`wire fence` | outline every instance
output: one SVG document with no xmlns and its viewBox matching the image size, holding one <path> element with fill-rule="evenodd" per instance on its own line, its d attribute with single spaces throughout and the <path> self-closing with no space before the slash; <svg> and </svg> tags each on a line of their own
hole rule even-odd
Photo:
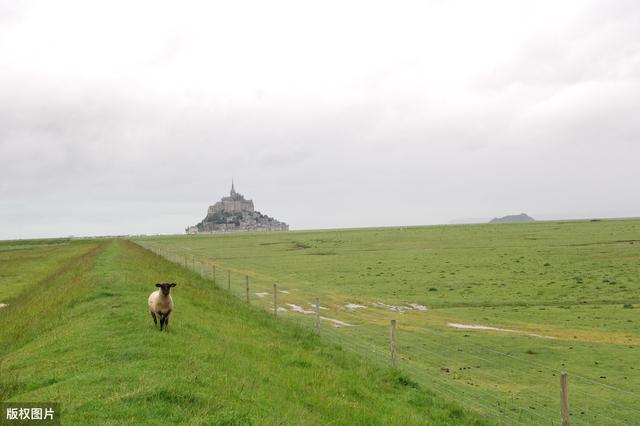
<svg viewBox="0 0 640 426">
<path fill-rule="evenodd" d="M 468 338 L 468 334 L 447 332 L 435 327 L 416 328 L 413 324 L 404 324 L 397 315 L 397 330 L 391 331 L 389 321 L 370 320 L 335 304 L 330 295 L 315 294 L 290 286 L 285 286 L 254 272 L 228 268 L 214 259 L 168 250 L 155 242 L 142 240 L 136 243 L 164 258 L 188 269 L 211 281 L 214 285 L 251 304 L 272 312 L 281 320 L 295 323 L 302 328 L 321 335 L 324 340 L 344 350 L 366 356 L 368 360 L 381 366 L 390 366 L 395 361 L 399 369 L 426 389 L 449 401 L 470 409 L 497 424 L 512 425 L 557 425 L 640 425 L 640 396 L 634 389 L 604 383 L 596 378 L 567 369 L 562 371 L 551 366 L 515 355 L 509 350 L 489 346 Z M 561 388 L 561 376 L 566 372 L 569 382 L 567 388 Z M 563 397 L 567 406 L 563 409 Z M 403 325 L 408 331 L 403 334 Z"/>
</svg>

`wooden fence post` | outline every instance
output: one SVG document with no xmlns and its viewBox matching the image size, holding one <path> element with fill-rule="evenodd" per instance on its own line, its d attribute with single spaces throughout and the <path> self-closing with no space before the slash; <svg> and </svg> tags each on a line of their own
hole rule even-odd
<svg viewBox="0 0 640 426">
<path fill-rule="evenodd" d="M 232 271 L 228 270 L 228 291 L 232 290 L 231 289 L 231 272 Z"/>
<path fill-rule="evenodd" d="M 320 305 L 319 298 L 316 298 L 315 301 L 316 318 L 316 322 L 315 327 L 316 325 L 316 330 L 315 330 L 317 335 L 320 335 Z"/>
<path fill-rule="evenodd" d="M 273 306 L 274 316 L 277 316 L 277 283 L 274 283 L 273 286 Z"/>
<path fill-rule="evenodd" d="M 390 321 L 391 329 L 391 363 L 393 368 L 396 368 L 397 364 L 397 351 L 396 330 L 396 321 L 395 319 Z"/>
<path fill-rule="evenodd" d="M 568 376 L 567 372 L 561 372 L 560 378 L 561 392 L 561 408 L 562 422 L 562 426 L 570 426 L 569 408 L 568 385 Z"/>
<path fill-rule="evenodd" d="M 213 264 L 212 267 L 212 279 L 215 284 L 216 281 L 216 277 L 215 264 Z"/>
<path fill-rule="evenodd" d="M 245 279 L 246 285 L 246 303 L 250 303 L 249 290 L 249 277 L 250 276 L 246 275 L 246 281 Z"/>
</svg>

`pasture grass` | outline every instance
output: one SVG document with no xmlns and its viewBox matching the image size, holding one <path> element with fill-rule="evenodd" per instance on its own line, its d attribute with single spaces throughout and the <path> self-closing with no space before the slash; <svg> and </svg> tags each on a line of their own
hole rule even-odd
<svg viewBox="0 0 640 426">
<path fill-rule="evenodd" d="M 40 280 L 50 272 L 56 270 L 70 258 L 82 254 L 96 243 L 87 240 L 75 242 L 71 244 L 69 239 L 44 239 L 42 240 L 22 240 L 0 241 L 0 303 L 12 303 L 13 298 L 18 296 L 29 284 L 36 280 Z"/>
<path fill-rule="evenodd" d="M 443 425 L 487 423 L 478 416 L 438 397 L 403 372 L 386 368 L 286 321 L 278 321 L 259 307 L 250 307 L 198 275 L 124 240 L 90 240 L 74 242 L 66 241 L 28 248 L 1 248 L 3 275 L 0 290 L 10 298 L 10 306 L 0 311 L 0 401 L 55 401 L 61 403 L 63 424 L 308 424 L 432 424 Z M 167 333 L 155 329 L 146 308 L 146 298 L 160 280 L 179 283 L 173 291 L 175 306 Z"/>
<path fill-rule="evenodd" d="M 252 304 L 271 309 L 270 291 L 274 282 L 285 292 L 278 295 L 283 317 L 312 328 L 312 316 L 293 312 L 287 303 L 310 309 L 315 296 L 321 298 L 324 316 L 354 325 L 335 329 L 323 321 L 323 337 L 383 365 L 388 364 L 389 319 L 398 319 L 400 364 L 417 382 L 444 397 L 484 414 L 489 420 L 510 424 L 557 424 L 559 417 L 559 371 L 569 371 L 572 424 L 637 424 L 640 420 L 640 376 L 637 364 L 640 346 L 640 220 L 604 220 L 600 221 L 570 221 L 515 224 L 412 227 L 157 237 L 135 239 L 138 243 L 211 278 L 215 265 L 218 286 L 227 288 L 227 270 L 232 272 L 231 293 L 244 298 L 244 276 L 250 276 Z M 454 329 L 448 323 L 496 327 L 509 331 Z M 411 304 L 425 305 L 429 310 L 392 311 L 390 307 Z M 360 304 L 366 308 L 348 309 L 347 304 Z"/>
</svg>

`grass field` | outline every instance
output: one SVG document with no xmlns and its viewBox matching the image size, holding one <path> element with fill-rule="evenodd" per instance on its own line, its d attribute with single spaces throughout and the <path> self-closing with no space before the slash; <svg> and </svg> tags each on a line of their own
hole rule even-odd
<svg viewBox="0 0 640 426">
<path fill-rule="evenodd" d="M 251 307 L 213 286 L 213 282 L 125 240 L 98 239 L 77 241 L 59 240 L 0 242 L 0 302 L 10 305 L 0 310 L 0 401 L 25 402 L 57 401 L 62 404 L 62 424 L 217 424 L 222 425 L 275 424 L 431 424 L 446 425 L 487 423 L 482 418 L 447 401 L 415 382 L 408 373 L 385 368 L 288 322 L 279 321 L 260 308 Z M 179 283 L 173 292 L 176 307 L 167 334 L 155 330 L 146 309 L 147 297 L 159 280 Z"/>
<path fill-rule="evenodd" d="M 313 316 L 292 311 L 290 303 L 310 311 L 313 298 L 320 297 L 323 316 L 350 324 L 335 329 L 328 320 L 323 321 L 323 337 L 383 365 L 388 363 L 389 319 L 398 319 L 399 367 L 422 386 L 483 414 L 491 421 L 507 424 L 559 424 L 559 371 L 569 371 L 572 424 L 640 424 L 640 220 L 609 220 L 521 224 L 417 227 L 249 234 L 183 236 L 140 238 L 135 241 L 180 264 L 185 264 L 204 276 L 211 276 L 215 264 L 218 287 L 227 288 L 227 271 L 232 271 L 231 292 L 244 298 L 244 276 L 250 276 L 252 304 L 271 309 L 271 284 L 278 282 L 281 316 L 312 328 Z M 509 331 L 455 328 L 450 325 L 495 327 Z"/>
</svg>

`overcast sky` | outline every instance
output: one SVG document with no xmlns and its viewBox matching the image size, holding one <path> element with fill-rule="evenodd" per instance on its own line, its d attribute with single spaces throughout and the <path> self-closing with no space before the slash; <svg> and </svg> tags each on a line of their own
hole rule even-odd
<svg viewBox="0 0 640 426">
<path fill-rule="evenodd" d="M 636 1 L 360 1 L 111 1 L 107 2 L 0 0 L 0 239 L 48 236 L 142 233 L 180 233 L 203 218 L 209 205 L 228 193 L 232 176 L 239 192 L 254 200 L 257 209 L 290 224 L 292 229 L 447 223 L 458 218 L 481 218 L 525 212 L 537 218 L 566 218 L 640 216 L 640 3 Z"/>
</svg>

